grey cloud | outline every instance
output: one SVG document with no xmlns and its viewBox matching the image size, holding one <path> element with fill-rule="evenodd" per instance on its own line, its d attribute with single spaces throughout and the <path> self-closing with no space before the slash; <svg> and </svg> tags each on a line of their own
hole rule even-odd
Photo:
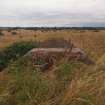
<svg viewBox="0 0 105 105">
<path fill-rule="evenodd" d="M 73 25 L 77 24 L 81 26 L 82 25 L 87 24 L 87 25 L 92 23 L 95 24 L 100 24 L 105 23 L 105 8 L 104 3 L 105 5 L 105 0 L 68 0 L 0 0 L 0 25 L 20 25 L 24 26 L 25 25 L 36 25 L 34 24 L 41 25 L 47 25 L 45 24 L 52 25 L 56 25 L 69 24 Z"/>
</svg>

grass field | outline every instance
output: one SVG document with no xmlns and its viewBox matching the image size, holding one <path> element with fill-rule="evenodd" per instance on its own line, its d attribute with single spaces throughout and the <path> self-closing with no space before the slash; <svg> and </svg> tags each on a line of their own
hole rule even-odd
<svg viewBox="0 0 105 105">
<path fill-rule="evenodd" d="M 19 41 L 28 40 L 32 40 L 43 41 L 50 38 L 63 38 L 68 40 L 71 39 L 74 44 L 78 47 L 82 49 L 88 53 L 95 59 L 97 59 L 97 57 L 100 57 L 103 53 L 104 51 L 105 53 L 105 46 L 104 48 L 105 42 L 105 30 L 97 30 L 99 31 L 93 30 L 61 30 L 53 31 L 55 30 L 46 31 L 42 31 L 38 30 L 40 31 L 29 30 L 17 29 L 19 30 L 14 30 L 7 32 L 9 31 L 2 31 L 3 35 L 1 36 L 0 37 L 0 48 L 1 48 L 5 47 L 15 42 Z"/>
<path fill-rule="evenodd" d="M 52 69 L 45 72 L 41 72 L 35 68 L 35 67 L 30 59 L 22 57 L 20 57 L 13 62 L 10 62 L 6 68 L 1 72 L 0 73 L 0 105 L 105 105 L 105 51 L 105 30 L 97 30 L 99 31 L 93 30 L 54 30 L 45 31 L 37 30 L 39 31 L 18 29 L 19 30 L 13 30 L 9 31 L 5 30 L 1 31 L 2 33 L 0 37 L 0 49 L 6 48 L 6 47 L 11 45 L 15 42 L 28 41 L 39 41 L 43 42 L 48 39 L 53 38 L 63 38 L 67 40 L 72 40 L 72 43 L 79 48 L 81 48 L 95 63 L 95 65 L 86 65 L 80 62 L 75 61 L 71 61 L 69 62 L 64 59 L 53 66 Z"/>
</svg>

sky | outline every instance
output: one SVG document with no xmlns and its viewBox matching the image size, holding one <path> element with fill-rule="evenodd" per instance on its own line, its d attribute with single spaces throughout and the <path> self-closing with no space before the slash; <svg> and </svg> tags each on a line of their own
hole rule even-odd
<svg viewBox="0 0 105 105">
<path fill-rule="evenodd" d="M 69 26 L 73 27 L 93 26 L 105 26 L 105 0 L 0 0 L 0 26 L 21 26 L 25 27 L 36 26 Z"/>
</svg>

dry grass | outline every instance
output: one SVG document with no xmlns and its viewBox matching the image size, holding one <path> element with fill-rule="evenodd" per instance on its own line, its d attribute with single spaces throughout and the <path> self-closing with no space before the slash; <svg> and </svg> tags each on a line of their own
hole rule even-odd
<svg viewBox="0 0 105 105">
<path fill-rule="evenodd" d="M 17 41 L 28 40 L 34 40 L 43 41 L 50 38 L 63 38 L 67 40 L 71 39 L 74 44 L 78 47 L 84 50 L 92 59 L 96 60 L 96 65 L 92 66 L 89 66 L 83 65 L 77 70 L 71 74 L 72 76 L 71 82 L 68 83 L 66 88 L 62 91 L 62 95 L 60 95 L 54 98 L 53 102 L 47 101 L 47 100 L 37 105 L 105 105 L 105 30 L 101 30 L 97 32 L 91 30 L 89 31 L 80 31 L 72 30 L 54 31 L 47 31 L 43 32 L 39 31 L 21 30 L 17 30 L 16 33 L 18 34 L 14 35 L 13 36 L 11 32 L 3 31 L 4 36 L 1 36 L 0 39 L 0 48 L 6 47 L 7 46 Z M 0 95 L 4 95 L 7 87 L 8 79 L 8 75 L 5 75 L 5 73 L 1 73 L 0 76 Z M 44 74 L 43 78 L 51 79 L 52 81 L 56 81 L 55 76 L 55 74 L 54 74 L 58 68 L 57 66 L 53 66 L 54 70 L 52 71 L 46 72 L 46 74 Z M 63 75 L 69 73 L 65 70 L 67 69 L 64 69 L 63 73 L 65 74 L 61 73 L 61 69 L 57 72 Z M 55 88 L 57 89 L 57 88 L 61 86 L 58 84 L 59 86 Z M 68 68 L 67 68 L 68 70 L 70 69 Z"/>
<path fill-rule="evenodd" d="M 99 57 L 103 54 L 104 51 L 105 53 L 105 46 L 104 48 L 105 42 L 105 30 L 101 30 L 97 32 L 96 32 L 92 30 L 88 31 L 90 30 L 81 31 L 75 30 L 69 30 L 53 31 L 43 31 L 45 32 L 31 30 L 27 30 L 19 29 L 20 30 L 13 31 L 14 32 L 16 32 L 16 35 L 12 35 L 12 33 L 12 31 L 9 32 L 8 31 L 4 31 L 2 32 L 4 35 L 0 37 L 0 48 L 7 46 L 17 41 L 30 40 L 34 40 L 43 41 L 50 38 L 63 38 L 68 40 L 71 39 L 76 46 L 82 49 L 88 53 L 92 58 L 96 60 Z"/>
<path fill-rule="evenodd" d="M 7 93 L 6 89 L 8 84 L 8 79 L 9 79 L 8 75 L 7 75 L 3 72 L 1 72 L 0 75 L 0 99 L 3 95 L 4 97 Z"/>
<path fill-rule="evenodd" d="M 104 80 L 105 76 L 105 55 L 97 62 L 96 66 L 87 68 L 87 69 L 84 73 L 83 77 L 81 77 L 79 78 L 81 79 L 73 80 L 70 85 L 65 92 L 61 102 L 60 105 L 78 105 L 76 104 L 81 105 L 105 105 L 105 78 Z"/>
</svg>

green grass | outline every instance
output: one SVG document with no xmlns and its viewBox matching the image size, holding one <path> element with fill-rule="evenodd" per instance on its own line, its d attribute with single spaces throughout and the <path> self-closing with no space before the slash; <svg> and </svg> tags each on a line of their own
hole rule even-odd
<svg viewBox="0 0 105 105">
<path fill-rule="evenodd" d="M 54 82 L 49 80 L 45 79 L 42 78 L 42 73 L 40 72 L 35 71 L 35 69 L 32 64 L 30 60 L 30 62 L 23 58 L 24 59 L 21 59 L 15 63 L 10 65 L 9 67 L 7 71 L 8 71 L 11 78 L 10 81 L 9 86 L 9 90 L 8 90 L 10 95 L 9 95 L 10 97 L 8 98 L 13 98 L 11 97 L 15 96 L 15 101 L 16 99 L 15 105 L 22 105 L 33 104 L 31 105 L 35 104 L 38 105 L 40 103 L 44 102 L 45 100 L 49 100 L 55 95 L 55 91 Z M 9 99 L 8 102 L 9 103 L 10 103 Z"/>
<path fill-rule="evenodd" d="M 12 35 L 17 35 L 17 32 L 12 32 L 11 31 Z"/>
<path fill-rule="evenodd" d="M 37 65 L 42 65 L 46 63 L 46 61 L 40 58 L 36 59 L 38 60 L 35 60 L 34 64 Z"/>
<path fill-rule="evenodd" d="M 3 36 L 4 35 L 2 31 L 0 31 L 0 36 Z"/>
<path fill-rule="evenodd" d="M 0 105 L 104 105 L 105 103 L 105 78 L 104 80 L 105 74 L 105 55 L 103 55 L 100 59 L 96 64 L 96 65 L 91 66 L 87 66 L 79 62 L 74 60 L 70 61 L 62 61 L 62 63 L 54 65 L 54 70 L 50 71 L 42 72 L 41 71 L 36 69 L 33 62 L 29 56 L 27 58 L 26 56 L 22 57 L 29 50 L 34 47 L 38 47 L 37 43 L 29 42 L 22 42 L 18 44 L 14 44 L 6 49 L 3 53 L 1 53 L 0 57 L 3 58 L 1 61 L 3 60 L 4 63 L 6 63 L 5 73 L 8 77 L 7 84 L 3 91 L 0 95 Z M 42 65 L 43 61 L 39 59 L 39 61 L 35 62 Z M 8 60 L 6 62 L 5 58 L 6 59 Z M 5 56 L 6 58 L 3 57 Z"/>
<path fill-rule="evenodd" d="M 67 86 L 70 82 L 72 78 L 73 73 L 72 70 L 77 67 L 79 67 L 80 63 L 79 65 L 76 61 L 76 65 L 74 61 L 68 62 L 66 62 L 62 64 L 57 66 L 58 71 L 56 72 L 54 72 L 55 77 L 52 79 L 50 78 L 50 74 L 48 79 L 43 72 L 39 71 L 37 71 L 30 58 L 22 57 L 13 63 L 9 64 L 7 69 L 6 67 L 5 71 L 7 72 L 7 73 L 9 77 L 9 82 L 7 90 L 8 96 L 6 97 L 1 97 L 1 103 L 3 103 L 6 105 L 28 105 L 41 105 L 43 103 L 56 103 L 53 105 L 56 105 L 61 100 L 56 100 L 57 97 L 62 95 L 64 91 L 67 87 Z"/>
<path fill-rule="evenodd" d="M 58 66 L 58 67 L 55 73 L 56 74 L 56 78 L 61 80 L 65 80 L 72 79 L 73 73 L 75 72 L 76 68 L 77 68 L 81 67 L 82 63 L 75 61 L 71 61 L 67 62 L 69 61 L 64 61 L 64 63 Z"/>
<path fill-rule="evenodd" d="M 37 42 L 27 41 L 26 42 L 24 41 L 20 42 L 18 42 L 11 45 L 10 46 L 3 49 L 1 49 L 0 54 L 0 70 L 1 70 L 8 66 L 8 64 L 16 60 L 21 57 L 25 54 L 30 50 L 33 48 L 38 47 L 38 43 Z"/>
</svg>

